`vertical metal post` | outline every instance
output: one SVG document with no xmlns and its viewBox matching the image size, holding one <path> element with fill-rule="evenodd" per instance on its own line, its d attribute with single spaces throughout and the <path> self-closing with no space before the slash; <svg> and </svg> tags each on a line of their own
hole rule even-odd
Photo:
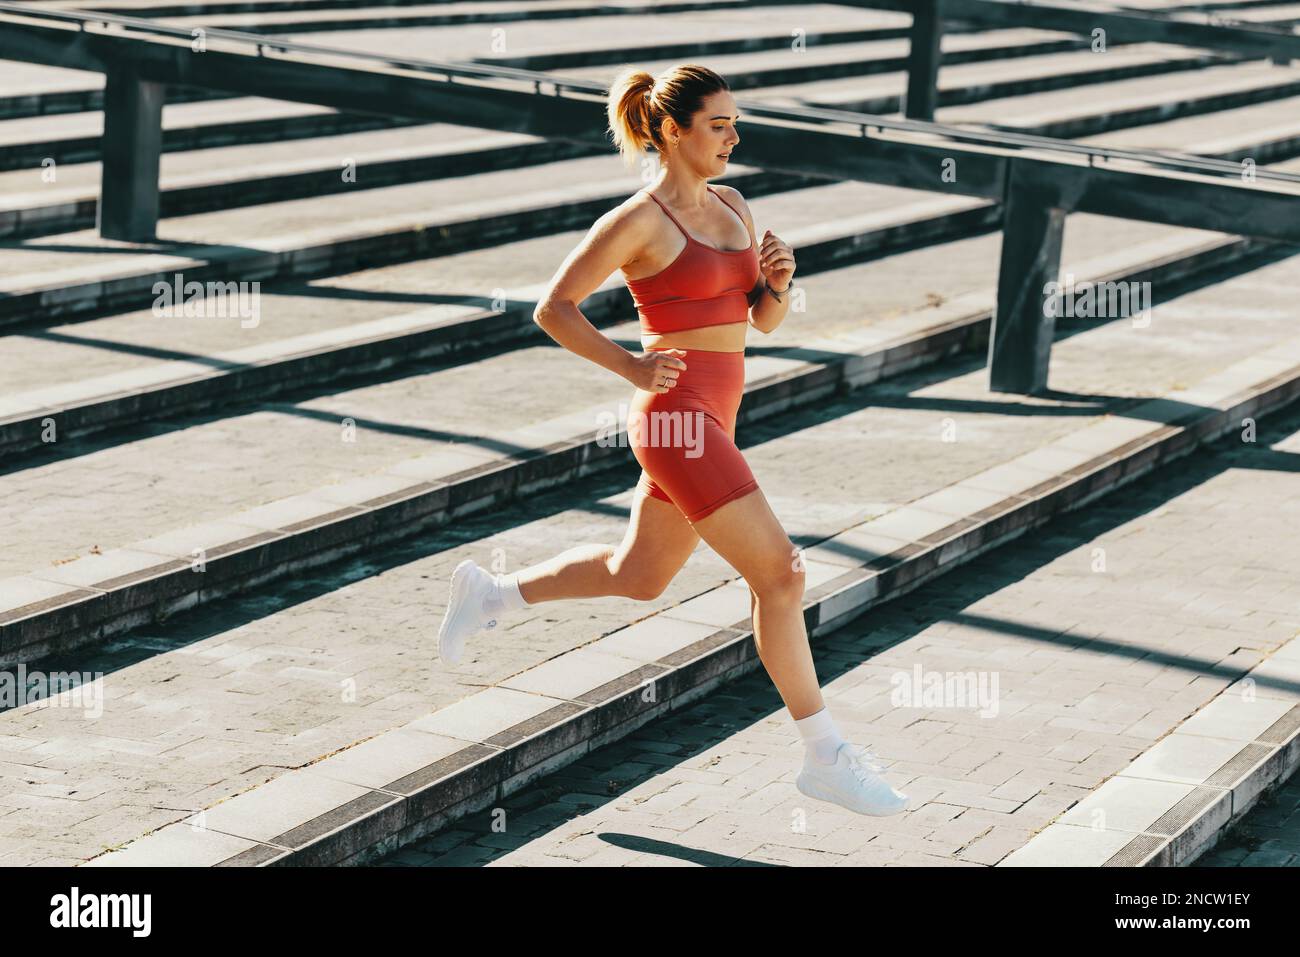
<svg viewBox="0 0 1300 957">
<path fill-rule="evenodd" d="M 941 42 L 943 33 L 941 0 L 913 0 L 913 17 L 910 35 L 910 47 L 908 65 L 908 86 L 905 96 L 904 113 L 907 118 L 933 121 L 938 95 L 937 81 L 941 57 Z"/>
<path fill-rule="evenodd" d="M 1049 306 L 1060 300 L 1049 295 L 1049 284 L 1059 282 L 1060 252 L 1066 213 L 1015 175 L 1017 167 L 1013 165 L 1003 206 L 1004 218 L 996 306 L 990 334 L 988 360 L 990 390 L 1031 395 L 1046 388 L 1056 319 Z"/>
<path fill-rule="evenodd" d="M 148 241 L 155 238 L 159 211 L 159 174 L 162 133 L 162 111 L 166 85 L 142 79 L 132 64 L 126 63 L 111 68 L 106 75 L 104 98 L 104 125 L 101 145 L 102 165 L 101 188 L 97 214 L 97 227 L 101 237 L 129 241 Z"/>
</svg>

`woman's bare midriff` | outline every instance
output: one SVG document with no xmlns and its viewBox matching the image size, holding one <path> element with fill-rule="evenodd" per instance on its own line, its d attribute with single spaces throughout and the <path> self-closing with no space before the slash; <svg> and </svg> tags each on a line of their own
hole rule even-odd
<svg viewBox="0 0 1300 957">
<path fill-rule="evenodd" d="M 736 322 L 660 334 L 641 335 L 642 351 L 660 351 L 670 349 L 697 350 L 725 352 L 739 352 L 744 351 L 749 322 Z"/>
</svg>

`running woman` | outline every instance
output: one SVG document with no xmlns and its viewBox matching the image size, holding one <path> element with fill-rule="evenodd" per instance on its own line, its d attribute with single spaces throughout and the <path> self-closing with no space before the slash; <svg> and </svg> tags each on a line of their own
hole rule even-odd
<svg viewBox="0 0 1300 957">
<path fill-rule="evenodd" d="M 801 609 L 805 586 L 802 555 L 787 536 L 734 441 L 736 415 L 744 389 L 744 350 L 749 326 L 769 334 L 785 319 L 795 264 L 792 248 L 769 230 L 756 242 L 750 209 L 737 189 L 706 182 L 723 174 L 739 141 L 737 107 L 725 79 L 708 68 L 687 63 L 656 77 L 628 68 L 610 86 L 608 108 L 610 134 L 629 167 L 652 145 L 662 161 L 658 179 L 600 218 L 559 267 L 533 319 L 561 346 L 626 379 L 636 387 L 628 417 L 628 442 L 642 468 L 622 545 L 581 545 L 511 575 L 493 575 L 469 559 L 456 567 L 439 639 L 440 655 L 451 664 L 459 661 L 467 636 L 496 626 L 498 617 L 540 602 L 607 595 L 650 601 L 661 594 L 703 538 L 749 584 L 756 649 L 807 748 L 795 785 L 803 794 L 864 814 L 886 816 L 905 810 L 909 801 L 882 778 L 874 755 L 842 739 L 821 695 Z M 597 330 L 577 308 L 616 268 L 621 269 L 640 316 L 642 353 L 633 354 Z M 690 416 L 697 442 L 655 440 L 673 431 L 659 425 Z"/>
</svg>

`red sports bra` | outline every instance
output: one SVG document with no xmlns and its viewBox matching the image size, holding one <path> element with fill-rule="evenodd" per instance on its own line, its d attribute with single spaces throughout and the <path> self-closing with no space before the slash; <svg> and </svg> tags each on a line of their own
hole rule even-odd
<svg viewBox="0 0 1300 957">
<path fill-rule="evenodd" d="M 702 327 L 748 321 L 749 296 L 760 275 L 758 258 L 753 239 L 746 249 L 736 251 L 719 250 L 696 241 L 653 194 L 647 193 L 665 212 L 687 239 L 686 247 L 670 265 L 654 275 L 634 280 L 625 280 L 640 316 L 643 334 L 660 334 Z M 731 204 L 726 203 L 745 225 L 744 220 Z M 705 186 L 725 203 L 725 199 L 711 187 Z"/>
</svg>

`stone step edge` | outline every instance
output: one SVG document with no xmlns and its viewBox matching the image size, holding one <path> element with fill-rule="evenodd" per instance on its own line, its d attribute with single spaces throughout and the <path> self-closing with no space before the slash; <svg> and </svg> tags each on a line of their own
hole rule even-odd
<svg viewBox="0 0 1300 957">
<path fill-rule="evenodd" d="M 45 92 L 35 91 L 0 96 L 0 120 L 103 110 L 103 87 L 99 86 Z M 807 42 L 826 44 L 869 42 L 907 38 L 911 28 L 904 23 L 899 25 L 827 27 L 807 36 Z M 576 61 L 581 54 L 559 51 L 521 57 L 487 58 L 481 61 L 537 71 L 581 68 L 584 64 Z M 382 21 L 400 25 L 424 26 L 423 20 L 444 19 L 425 17 L 403 18 L 399 15 L 361 20 L 324 21 L 330 26 L 322 26 L 320 20 L 293 26 L 293 32 L 329 32 L 337 29 L 353 30 L 374 28 L 363 24 Z M 988 32 L 988 28 L 973 24 L 952 23 L 946 27 L 946 32 L 967 34 Z M 563 12 L 579 16 L 613 13 L 612 7 L 579 6 Z M 777 37 L 742 37 L 730 42 L 737 46 L 737 52 L 750 52 L 746 45 L 754 42 L 775 41 Z M 242 32 L 285 32 L 282 26 L 272 24 L 265 30 L 255 25 L 239 26 Z M 481 13 L 472 14 L 474 23 L 490 22 L 492 17 Z M 216 95 L 202 99 L 230 99 L 231 94 L 213 91 Z M 172 99 L 169 90 L 168 103 L 194 101 L 188 97 Z M 715 56 L 719 44 L 707 44 L 712 52 L 702 55 Z M 640 48 L 633 50 L 626 51 L 633 59 L 640 58 Z M 556 10 L 547 10 L 547 19 L 555 19 Z M 514 12 L 505 17 L 513 23 L 518 22 Z M 701 2 L 692 5 L 707 9 L 711 4 Z M 219 18 L 210 22 L 210 26 L 221 26 Z M 607 57 L 611 51 L 600 51 Z"/>
<path fill-rule="evenodd" d="M 767 53 L 790 42 L 786 35 L 752 36 L 707 41 L 658 44 L 659 54 L 644 47 L 604 49 L 594 58 L 589 51 L 545 51 L 517 56 L 468 57 L 470 62 L 542 73 L 620 62 L 629 56 L 653 59 L 728 55 L 728 51 L 738 53 Z M 41 91 L 37 90 L 0 95 L 0 122 L 69 113 L 87 113 L 104 111 L 104 87 L 100 86 Z M 1000 47 L 973 47 L 950 52 L 943 62 L 949 65 L 1038 55 L 1086 48 L 1091 41 L 1045 31 L 1035 31 L 1042 35 L 1019 43 L 1002 43 Z M 906 39 L 911 34 L 911 26 L 826 26 L 805 35 L 805 42 L 821 47 L 838 47 Z M 199 101 L 234 99 L 237 94 L 217 90 L 209 91 L 196 87 L 169 87 L 166 103 L 195 103 Z M 968 35 L 1007 32 L 1003 29 L 974 26 L 962 28 L 954 23 L 945 28 L 945 33 Z M 1114 42 L 1112 49 L 1137 45 Z M 246 33 L 257 33 L 255 27 L 239 27 Z M 893 69 L 906 70 L 906 63 Z M 347 31 L 362 27 L 346 26 Z"/>
<path fill-rule="evenodd" d="M 327 192 L 322 192 L 323 178 L 335 168 L 306 161 L 270 163 L 264 171 L 251 166 L 239 180 L 228 175 L 216 180 L 197 173 L 178 178 L 160 188 L 161 217 L 177 217 L 284 200 L 347 192 L 357 188 L 379 188 L 459 174 L 459 166 L 491 153 L 492 161 L 488 168 L 534 165 L 566 158 L 557 154 L 564 148 L 574 158 L 599 155 L 599 149 L 555 141 L 520 144 L 511 136 L 511 145 L 449 153 L 445 150 L 411 148 L 398 157 L 389 149 L 368 157 L 360 153 L 355 160 L 359 187 L 338 182 Z M 66 189 L 54 202 L 36 192 L 7 197 L 0 205 L 0 238 L 14 240 L 91 228 L 95 225 L 99 188 Z M 1025 86 L 1043 82 L 1032 78 L 960 88 L 953 105 L 1036 92 Z M 1145 74 L 1132 66 L 1110 70 L 1119 78 Z M 1103 82 L 1096 70 L 1087 72 L 1091 83 Z M 1187 65 L 1189 70 L 1208 65 L 1213 58 L 1205 57 L 1206 62 Z M 544 156 L 537 150 L 544 143 L 551 151 Z M 1256 163 L 1268 162 L 1268 158 L 1254 155 Z"/>
<path fill-rule="evenodd" d="M 234 119 L 217 123 L 200 122 L 163 127 L 161 151 L 165 153 L 217 148 L 234 144 L 247 145 L 266 142 L 311 139 L 420 125 L 425 121 L 375 114 L 346 113 L 328 108 L 313 108 L 314 104 L 300 104 L 305 112 L 247 119 Z M 0 144 L 0 171 L 9 172 L 39 168 L 43 159 L 52 158 L 62 165 L 98 161 L 102 158 L 102 133 L 75 133 L 61 137 L 42 140 L 34 139 Z"/>
<path fill-rule="evenodd" d="M 399 463 L 383 472 L 289 497 L 187 529 L 180 529 L 47 570 L 0 580 L 0 668 L 87 646 L 185 609 L 236 594 L 301 569 L 319 566 L 379 545 L 444 526 L 450 520 L 507 503 L 519 496 L 627 463 L 625 449 L 616 441 L 624 429 L 572 432 L 572 418 L 595 421 L 595 408 L 559 419 L 560 438 L 539 433 L 542 443 L 510 459 L 446 449 Z M 746 361 L 779 367 L 747 383 L 738 421 L 746 425 L 815 401 L 838 390 L 853 390 L 953 355 L 983 349 L 992 319 L 988 293 L 973 293 L 944 305 L 934 319 L 930 310 L 879 323 L 850 337 L 840 336 L 805 346 L 821 359 L 805 361 L 759 356 Z M 1180 257 L 1158 254 L 1174 237 L 1141 246 L 1151 257 L 1123 273 L 1143 276 L 1161 268 L 1180 275 L 1188 261 L 1217 265 L 1219 252 L 1249 240 L 1213 239 Z M 1100 281 L 1115 277 L 1117 255 L 1093 260 Z"/>
<path fill-rule="evenodd" d="M 0 396 L 0 455 L 45 448 L 52 419 L 60 440 L 81 437 L 107 429 L 183 412 L 194 413 L 237 396 L 255 394 L 264 399 L 309 385 L 320 385 L 340 376 L 379 372 L 398 364 L 432 359 L 453 353 L 468 355 L 511 342 L 521 346 L 547 338 L 531 319 L 544 285 L 513 288 L 501 310 L 444 304 L 315 333 L 307 333 L 208 357 L 204 362 L 172 360 L 104 376 Z M 1002 213 L 994 205 L 942 196 L 888 209 L 889 219 L 867 215 L 834 232 L 820 224 L 791 232 L 788 240 L 799 244 L 801 275 L 808 276 L 925 242 L 962 240 L 997 228 Z M 599 327 L 631 321 L 636 317 L 621 277 L 615 273 L 582 303 L 583 313 Z M 750 195 L 766 195 L 760 182 L 749 181 Z"/>
<path fill-rule="evenodd" d="M 539 153 L 541 144 L 569 151 L 576 158 L 600 154 L 601 150 L 566 141 L 522 141 L 518 134 L 488 132 L 453 151 L 445 147 L 423 149 L 417 146 L 383 149 L 369 153 L 354 151 L 359 188 L 375 188 L 454 175 L 457 167 L 469 164 L 481 169 L 485 155 L 492 154 L 496 168 L 536 165 L 564 157 Z M 234 208 L 227 204 L 238 192 L 237 207 L 321 194 L 321 176 L 334 170 L 308 159 L 248 164 L 217 179 L 206 173 L 180 174 L 165 178 L 160 191 L 163 218 Z M 0 197 L 0 238 L 19 239 L 93 227 L 95 221 L 98 187 L 68 187 L 56 192 L 57 200 L 48 200 L 50 189 Z M 1288 129 L 1267 142 L 1242 144 L 1208 150 L 1204 155 L 1223 154 L 1220 158 L 1250 155 L 1258 165 L 1295 154 L 1300 134 Z M 302 192 L 303 184 L 312 186 L 314 192 Z"/>
<path fill-rule="evenodd" d="M 750 627 L 748 587 L 737 579 L 527 670 L 440 710 L 243 792 L 95 858 L 82 866 L 323 866 L 361 863 L 433 833 L 462 816 L 491 807 L 527 784 L 759 667 Z M 1148 400 L 1131 411 L 1151 418 L 1105 418 L 1085 428 L 805 549 L 808 588 L 803 610 L 810 640 L 823 636 L 867 611 L 1152 471 L 1237 427 L 1243 417 L 1261 417 L 1300 398 L 1300 337 L 1296 337 L 1162 398 Z M 877 554 L 863 565 L 845 551 Z"/>
<path fill-rule="evenodd" d="M 1294 637 L 1237 678 L 1201 709 L 1077 804 L 1069 808 L 996 866 L 1032 866 L 1175 867 L 1189 865 L 1252 809 L 1265 789 L 1288 779 L 1300 765 L 1300 696 L 1272 687 L 1279 681 L 1300 683 L 1300 638 Z M 1138 814 L 1146 823 L 1125 828 L 1092 827 L 1092 821 L 1112 801 L 1121 793 L 1125 817 Z M 1229 734 L 1224 729 L 1233 718 L 1240 721 L 1246 704 L 1263 713 L 1250 722 L 1259 730 Z M 1186 765 L 1199 759 L 1202 768 L 1195 777 L 1160 770 L 1159 763 Z M 1195 732 L 1222 716 L 1211 741 Z"/>
<path fill-rule="evenodd" d="M 353 150 L 347 155 L 355 171 L 354 182 L 343 181 L 340 163 L 324 165 L 310 157 L 296 162 L 285 161 L 246 165 L 217 177 L 208 172 L 169 176 L 160 186 L 160 219 L 176 218 L 298 199 L 312 198 L 507 169 L 518 169 L 560 161 L 604 155 L 599 149 L 561 140 L 522 141 L 519 135 L 501 133 L 494 144 L 489 137 L 476 137 L 451 149 L 444 145 L 392 148 L 367 152 Z M 0 240 L 15 241 L 95 228 L 100 190 L 97 186 L 64 188 L 54 196 L 33 192 L 9 196 L 0 201 Z"/>
<path fill-rule="evenodd" d="M 611 189 L 605 183 L 536 189 L 527 194 L 446 205 L 431 215 L 427 210 L 414 210 L 284 234 L 219 250 L 206 258 L 190 257 L 182 251 L 193 243 L 169 240 L 180 252 L 152 254 L 143 268 L 128 260 L 109 262 L 93 268 L 75 267 L 38 272 L 28 284 L 0 294 L 0 334 L 6 327 L 83 321 L 113 310 L 149 308 L 157 297 L 153 286 L 160 281 L 170 286 L 179 271 L 187 282 L 264 282 L 311 278 L 461 252 L 485 239 L 497 245 L 562 231 L 588 228 L 594 219 L 627 198 L 627 187 Z M 721 177 L 722 184 L 747 183 L 755 196 L 812 186 L 819 180 L 752 171 Z M 300 202 L 314 197 L 301 197 L 287 202 Z"/>
<path fill-rule="evenodd" d="M 287 139 L 304 139 L 412 125 L 426 121 L 344 112 L 287 100 L 305 111 L 251 119 L 224 119 L 217 122 L 190 121 L 162 128 L 162 151 L 167 152 L 215 148 L 240 140 L 245 143 Z M 862 76 L 906 72 L 908 57 L 900 54 L 867 58 L 845 53 L 847 58 L 820 63 L 778 66 L 753 64 L 747 69 L 733 71 L 730 81 L 740 89 L 775 82 L 808 84 L 841 77 L 847 67 L 857 69 Z M 66 136 L 23 140 L 0 144 L 0 170 L 11 171 L 37 166 L 45 158 L 54 157 L 61 163 L 93 162 L 101 156 L 101 134 L 74 133 Z M 1056 52 L 1086 50 L 1089 41 L 1071 37 L 1057 37 L 968 49 L 946 53 L 943 60 L 949 66 L 1046 55 Z M 218 98 L 205 97 L 187 102 L 215 102 Z M 754 55 L 780 52 L 776 50 L 748 51 Z"/>
<path fill-rule="evenodd" d="M 469 58 L 469 62 L 542 72 L 585 69 L 627 60 L 770 53 L 790 42 L 782 35 L 757 36 L 749 35 L 709 42 L 672 42 L 653 45 L 658 49 L 672 48 L 676 53 L 655 54 L 643 47 L 590 51 L 552 50 L 517 56 Z M 77 113 L 103 111 L 103 86 L 44 91 L 31 91 L 0 95 L 0 121 Z M 1045 55 L 1087 49 L 1091 41 L 1052 31 L 1035 31 L 1043 36 L 985 46 L 976 45 L 945 53 L 943 65 L 952 66 Z M 820 27 L 805 36 L 805 41 L 823 48 L 902 40 L 910 36 L 909 25 Z M 238 94 L 184 87 L 180 96 L 168 95 L 167 104 L 234 99 Z M 869 57 L 873 65 L 867 75 L 906 71 L 906 56 Z M 947 26 L 944 33 L 956 35 L 1015 32 L 1015 28 L 1001 28 L 953 23 Z M 1112 44 L 1110 50 L 1150 44 L 1146 41 Z M 814 66 L 835 69 L 840 60 Z M 760 76 L 767 71 L 760 68 L 745 72 Z M 243 32 L 259 32 L 256 27 L 243 27 Z M 851 62 L 862 62 L 862 57 L 854 57 Z"/>
<path fill-rule="evenodd" d="M 538 338 L 530 316 L 536 301 L 515 296 L 501 312 L 446 306 L 432 307 L 321 333 L 306 334 L 215 356 L 226 368 L 177 360 L 91 379 L 0 397 L 0 454 L 14 454 L 44 447 L 51 419 L 62 439 L 81 437 L 106 429 L 182 412 L 197 412 L 233 395 L 254 393 L 267 397 L 331 379 L 340 373 L 373 373 L 403 361 L 427 360 L 447 353 L 451 348 L 472 350 Z M 831 238 L 823 227 L 808 227 L 791 234 L 801 250 L 801 270 L 804 276 L 922 241 L 956 241 L 998 227 L 1001 213 L 995 205 L 969 200 L 971 206 L 926 217 L 926 210 L 963 202 L 960 198 L 936 196 L 888 211 L 899 214 L 893 223 Z M 620 281 L 612 278 L 584 302 L 584 312 L 600 326 L 617 323 L 629 305 Z M 755 196 L 770 195 L 775 185 L 761 173 L 739 174 L 729 183 Z M 1300 136 L 1266 145 L 1290 156 L 1300 141 Z M 1236 252 L 1243 255 L 1253 249 L 1244 240 Z M 1269 162 L 1271 157 L 1255 156 L 1260 163 Z"/>
<path fill-rule="evenodd" d="M 237 281 L 268 281 L 336 274 L 353 268 L 440 254 L 449 245 L 446 231 L 409 214 L 387 216 L 369 223 L 363 231 L 354 230 L 338 236 L 338 227 L 327 227 L 308 233 L 277 237 L 273 249 L 244 250 L 208 260 L 191 260 L 148 271 L 133 270 L 129 264 L 108 264 L 104 272 L 71 284 L 60 279 L 0 296 L 0 331 L 7 326 L 28 325 L 38 317 L 66 322 L 153 300 L 152 289 L 156 281 L 170 282 L 173 274 L 180 269 L 188 270 L 188 278 L 203 282 L 231 280 L 226 270 L 237 264 Z M 1145 110 L 1139 123 L 1136 114 L 1124 114 L 1116 124 L 1109 123 L 1117 114 L 1110 112 L 1065 121 L 1058 127 L 1049 123 L 1024 132 L 1066 139 L 1187 116 L 1209 110 L 1220 111 L 1277 98 L 1271 94 L 1279 90 L 1300 93 L 1300 81 L 1206 96 L 1189 105 L 1180 102 L 1173 113 Z M 573 229 L 589 224 L 587 205 L 572 207 L 563 204 L 548 211 L 555 218 L 558 209 L 568 209 Z M 565 228 L 560 222 L 549 222 L 551 228 Z M 456 224 L 472 231 L 473 223 Z M 56 277 L 60 271 L 42 274 Z"/>
<path fill-rule="evenodd" d="M 1167 100 L 1152 103 L 1149 97 L 1133 97 L 1103 112 L 1020 124 L 990 123 L 990 129 L 1011 133 L 1057 138 L 1071 140 L 1211 113 L 1216 113 L 1294 97 L 1300 94 L 1300 78 L 1258 85 L 1251 85 L 1222 92 L 1193 93 L 1172 103 Z"/>
</svg>

